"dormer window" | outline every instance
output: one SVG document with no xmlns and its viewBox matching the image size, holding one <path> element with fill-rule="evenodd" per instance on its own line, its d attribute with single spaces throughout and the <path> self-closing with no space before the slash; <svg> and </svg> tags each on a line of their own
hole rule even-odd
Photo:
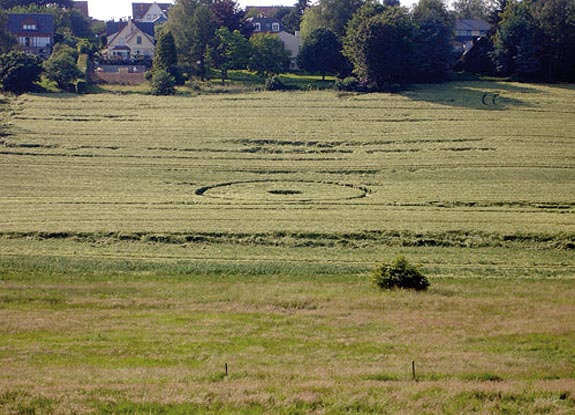
<svg viewBox="0 0 575 415">
<path fill-rule="evenodd" d="M 258 32 L 261 31 L 261 23 L 257 22 L 255 22 L 254 25 L 254 31 Z"/>
<path fill-rule="evenodd" d="M 36 31 L 37 29 L 37 25 L 34 23 L 26 23 L 25 25 L 24 23 L 22 29 L 25 31 Z"/>
<path fill-rule="evenodd" d="M 279 32 L 280 30 L 280 24 L 278 23 L 272 23 L 272 31 L 275 32 Z"/>
</svg>

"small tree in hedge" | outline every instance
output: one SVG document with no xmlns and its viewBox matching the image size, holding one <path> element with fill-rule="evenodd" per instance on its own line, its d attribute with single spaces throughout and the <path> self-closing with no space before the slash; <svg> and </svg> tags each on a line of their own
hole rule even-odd
<svg viewBox="0 0 575 415">
<path fill-rule="evenodd" d="M 175 84 L 176 85 L 175 79 L 164 69 L 161 69 L 153 72 L 152 77 L 150 81 L 151 87 L 151 93 L 154 95 L 174 95 L 176 92 Z"/>
<path fill-rule="evenodd" d="M 69 91 L 74 91 L 74 86 L 73 82 L 77 79 L 82 77 L 83 75 L 82 71 L 78 68 L 77 63 L 78 54 L 77 51 L 64 44 L 60 44 L 54 48 L 51 56 L 45 61 L 43 66 L 48 79 L 57 83 L 60 88 Z"/>
<path fill-rule="evenodd" d="M 408 262 L 406 258 L 402 256 L 398 256 L 390 262 L 379 265 L 374 270 L 371 275 L 372 282 L 380 288 L 389 290 L 399 288 L 404 289 L 425 290 L 429 287 L 430 283 L 426 276 L 421 273 L 418 268 Z"/>
</svg>

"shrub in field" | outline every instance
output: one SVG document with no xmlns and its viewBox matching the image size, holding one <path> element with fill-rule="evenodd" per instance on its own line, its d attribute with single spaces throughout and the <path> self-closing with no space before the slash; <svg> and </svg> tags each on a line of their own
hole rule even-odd
<svg viewBox="0 0 575 415">
<path fill-rule="evenodd" d="M 397 288 L 420 290 L 425 290 L 429 287 L 430 283 L 426 276 L 421 273 L 418 268 L 408 262 L 406 258 L 402 256 L 398 256 L 390 262 L 379 265 L 375 268 L 371 275 L 372 282 L 380 288 L 389 290 Z"/>
<path fill-rule="evenodd" d="M 75 89 L 76 93 L 81 94 L 85 94 L 88 92 L 87 83 L 86 81 L 82 80 L 78 80 L 75 84 Z"/>
<path fill-rule="evenodd" d="M 175 84 L 175 80 L 167 71 L 162 69 L 153 72 L 152 78 L 150 82 L 151 84 L 151 93 L 154 95 L 173 95 L 176 93 Z"/>
<path fill-rule="evenodd" d="M 286 87 L 279 78 L 279 77 L 274 75 L 269 77 L 265 80 L 264 89 L 268 91 L 279 91 L 284 90 L 287 88 Z"/>
<path fill-rule="evenodd" d="M 354 92 L 358 92 L 361 90 L 361 86 L 357 78 L 353 77 L 345 77 L 347 78 L 337 80 L 335 85 L 336 87 L 339 91 Z"/>
</svg>

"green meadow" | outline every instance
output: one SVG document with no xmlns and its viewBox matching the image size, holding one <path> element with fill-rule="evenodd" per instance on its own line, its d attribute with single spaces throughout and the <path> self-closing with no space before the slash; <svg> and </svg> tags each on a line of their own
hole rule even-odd
<svg viewBox="0 0 575 415">
<path fill-rule="evenodd" d="M 260 92 L 218 88 L 203 94 L 187 90 L 173 97 L 156 97 L 126 90 L 90 95 L 36 94 L 0 99 L 0 414 L 471 414 L 572 414 L 575 404 L 575 87 L 476 81 L 414 87 L 400 94 L 356 94 L 327 91 Z M 429 277 L 432 286 L 424 293 L 379 291 L 368 283 L 373 265 L 403 254 Z"/>
</svg>

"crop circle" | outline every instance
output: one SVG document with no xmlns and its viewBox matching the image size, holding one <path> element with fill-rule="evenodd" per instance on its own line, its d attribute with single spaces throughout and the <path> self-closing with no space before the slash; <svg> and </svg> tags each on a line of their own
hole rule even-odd
<svg viewBox="0 0 575 415">
<path fill-rule="evenodd" d="M 355 199 L 365 197 L 368 193 L 367 189 L 357 186 L 330 182 L 308 181 L 281 181 L 255 180 L 251 181 L 232 182 L 203 187 L 196 190 L 196 195 L 214 198 L 247 202 L 251 201 L 256 202 L 315 202 L 345 200 Z"/>
</svg>

